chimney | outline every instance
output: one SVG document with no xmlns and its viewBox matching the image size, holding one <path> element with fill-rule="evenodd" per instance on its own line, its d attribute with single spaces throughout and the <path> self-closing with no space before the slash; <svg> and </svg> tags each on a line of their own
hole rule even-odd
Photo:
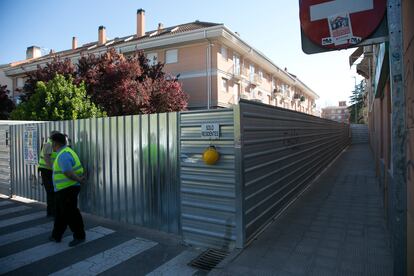
<svg viewBox="0 0 414 276">
<path fill-rule="evenodd" d="M 40 47 L 36 46 L 29 46 L 31 47 L 27 47 L 26 54 L 26 59 L 38 58 L 41 57 L 41 51 Z"/>
<path fill-rule="evenodd" d="M 98 33 L 98 45 L 100 45 L 105 44 L 107 39 L 106 36 L 106 28 L 103 26 L 99 26 Z"/>
<path fill-rule="evenodd" d="M 78 46 L 77 37 L 72 37 L 72 49 L 77 49 Z"/>
<path fill-rule="evenodd" d="M 137 37 L 141 37 L 145 35 L 145 10 L 141 9 L 138 9 L 137 12 Z"/>
<path fill-rule="evenodd" d="M 163 23 L 159 22 L 161 23 L 158 23 L 158 32 L 162 31 L 164 28 L 164 27 Z"/>
</svg>

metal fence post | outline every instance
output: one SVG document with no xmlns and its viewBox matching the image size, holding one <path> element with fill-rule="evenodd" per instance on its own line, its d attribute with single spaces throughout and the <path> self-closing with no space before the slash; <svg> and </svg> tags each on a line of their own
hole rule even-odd
<svg viewBox="0 0 414 276">
<path fill-rule="evenodd" d="M 243 143 L 241 134 L 242 126 L 241 114 L 240 109 L 240 104 L 234 106 L 233 112 L 234 116 L 234 136 L 235 158 L 235 173 L 236 195 L 236 248 L 243 248 L 245 243 L 244 206 L 244 196 L 243 189 L 244 185 L 243 176 L 243 164 L 242 145 Z"/>
</svg>

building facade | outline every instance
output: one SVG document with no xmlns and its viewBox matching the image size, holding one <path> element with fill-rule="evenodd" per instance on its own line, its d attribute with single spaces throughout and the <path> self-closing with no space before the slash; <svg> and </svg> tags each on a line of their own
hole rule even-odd
<svg viewBox="0 0 414 276">
<path fill-rule="evenodd" d="M 95 54 L 102 54 L 112 47 L 125 55 L 131 54 L 138 50 L 143 50 L 150 62 L 160 62 L 165 63 L 164 70 L 174 76 L 178 75 L 184 90 L 189 96 L 189 109 L 198 109 L 230 107 L 238 102 L 242 98 L 282 107 L 314 115 L 316 114 L 315 101 L 319 98 L 317 94 L 293 74 L 281 69 L 265 56 L 240 38 L 238 34 L 233 32 L 222 24 L 203 22 L 198 21 L 165 28 L 160 22 L 157 29 L 152 31 L 145 31 L 145 11 L 137 10 L 137 30 L 136 34 L 125 37 L 107 40 L 105 27 L 100 26 L 98 30 L 98 40 L 78 47 L 77 38 L 73 36 L 71 49 L 42 56 L 39 48 L 34 46 L 27 48 L 26 60 L 11 63 L 0 68 L 0 83 L 7 83 L 12 97 L 17 98 L 20 90 L 24 85 L 26 73 L 36 69 L 38 65 L 43 66 L 57 54 L 62 58 L 70 58 L 75 64 L 81 55 L 90 53 Z"/>
<path fill-rule="evenodd" d="M 391 43 L 387 42 L 371 46 L 360 47 L 354 53 L 352 58 L 362 56 L 362 60 L 357 66 L 357 72 L 366 79 L 366 111 L 368 119 L 368 123 L 370 144 L 374 154 L 376 170 L 384 203 L 386 217 L 391 235 L 391 245 L 394 256 L 394 275 L 414 275 L 414 69 L 413 65 L 414 49 L 413 41 L 414 37 L 414 1 L 401 1 L 401 5 L 396 5 L 395 9 L 400 9 L 402 15 L 399 22 L 392 18 L 393 28 L 399 29 L 402 40 L 401 49 L 392 48 Z M 401 65 L 401 74 L 393 74 L 392 69 Z"/>
<path fill-rule="evenodd" d="M 333 120 L 342 123 L 348 123 L 349 125 L 349 117 L 350 115 L 348 107 L 346 105 L 346 101 L 339 101 L 339 102 L 338 106 L 330 106 L 323 108 L 322 107 L 321 117 L 327 119 Z"/>
</svg>

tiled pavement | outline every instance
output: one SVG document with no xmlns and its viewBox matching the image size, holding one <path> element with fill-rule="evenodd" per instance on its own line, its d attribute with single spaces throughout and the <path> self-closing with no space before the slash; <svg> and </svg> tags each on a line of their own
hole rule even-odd
<svg viewBox="0 0 414 276">
<path fill-rule="evenodd" d="M 392 275 L 393 269 L 391 250 L 389 244 L 389 236 L 386 229 L 381 195 L 375 176 L 374 162 L 368 144 L 352 145 L 328 170 L 310 189 L 261 235 L 248 247 L 232 260 L 224 260 L 225 264 L 220 266 L 210 274 L 217 275 L 370 275 Z"/>
</svg>

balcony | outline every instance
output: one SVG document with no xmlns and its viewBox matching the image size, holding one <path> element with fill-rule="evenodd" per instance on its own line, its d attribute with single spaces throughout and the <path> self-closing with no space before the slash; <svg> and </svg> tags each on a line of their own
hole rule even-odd
<svg viewBox="0 0 414 276">
<path fill-rule="evenodd" d="M 256 85 L 257 86 L 262 84 L 262 78 L 259 76 L 255 74 L 254 76 L 250 76 L 249 80 L 251 81 L 249 82 L 253 85 Z"/>
<path fill-rule="evenodd" d="M 240 98 L 243 99 L 249 99 L 249 95 L 246 93 L 241 93 Z"/>
<path fill-rule="evenodd" d="M 233 70 L 233 78 L 239 80 L 240 80 L 242 75 L 241 72 L 241 68 L 238 68 L 234 67 Z"/>
</svg>

